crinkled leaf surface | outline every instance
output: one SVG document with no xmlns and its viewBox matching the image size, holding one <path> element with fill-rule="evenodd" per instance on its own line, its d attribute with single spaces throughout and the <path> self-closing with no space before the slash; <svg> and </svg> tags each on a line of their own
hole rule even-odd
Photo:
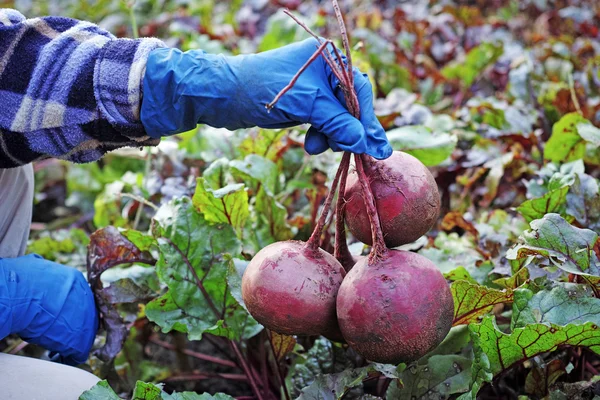
<svg viewBox="0 0 600 400">
<path fill-rule="evenodd" d="M 512 325 L 513 329 L 523 327 L 529 324 L 544 323 L 549 323 L 562 326 L 570 324 L 582 324 L 588 322 L 592 322 L 600 326 L 600 299 L 591 296 L 591 292 L 587 287 L 580 285 L 570 285 L 566 286 L 558 286 L 550 290 L 545 290 L 534 293 L 527 289 L 519 289 L 515 291 L 513 307 Z"/>
<path fill-rule="evenodd" d="M 552 134 L 544 149 L 544 159 L 554 162 L 568 162 L 583 158 L 585 151 L 585 142 L 578 132 L 577 124 L 586 123 L 590 123 L 578 113 L 569 113 L 562 117 L 552 128 Z"/>
<path fill-rule="evenodd" d="M 567 213 L 575 218 L 578 223 L 596 232 L 600 232 L 600 196 L 598 180 L 591 176 L 586 174 L 580 174 L 575 177 L 575 180 L 567 196 Z"/>
<path fill-rule="evenodd" d="M 451 286 L 451 290 L 454 300 L 454 308 L 455 308 L 453 325 L 467 324 L 478 321 L 480 317 L 491 311 L 495 305 L 499 304 L 512 302 L 513 296 L 513 292 L 510 288 L 502 291 L 485 286 L 464 281 L 456 281 Z"/>
<path fill-rule="evenodd" d="M 402 373 L 400 377 L 402 384 L 395 381 L 391 384 L 387 392 L 387 398 L 392 399 L 427 399 L 436 400 L 442 398 L 447 398 L 452 394 L 463 393 L 469 390 L 471 379 L 471 367 L 472 359 L 457 355 L 436 355 L 429 358 L 426 364 L 420 365 L 411 365 Z"/>
<path fill-rule="evenodd" d="M 243 184 L 231 184 L 216 190 L 205 188 L 206 184 L 204 178 L 198 178 L 196 190 L 192 200 L 194 205 L 198 211 L 202 213 L 207 221 L 217 223 L 226 223 L 232 226 L 240 238 L 243 233 L 243 227 L 249 215 L 248 194 Z"/>
<path fill-rule="evenodd" d="M 561 188 L 547 192 L 541 197 L 528 200 L 524 202 L 518 207 L 515 209 L 529 222 L 544 217 L 545 214 L 551 213 L 564 214 L 566 207 L 567 194 L 569 190 L 568 185 Z"/>
<path fill-rule="evenodd" d="M 243 159 L 245 160 L 234 160 L 230 162 L 230 166 L 234 175 L 238 175 L 250 183 L 255 187 L 259 185 L 264 188 L 269 195 L 273 195 L 275 192 L 277 182 L 278 170 L 277 165 L 271 161 L 261 156 L 254 154 L 250 154 Z"/>
<path fill-rule="evenodd" d="M 190 198 L 184 198 L 168 203 L 160 209 L 155 218 L 160 227 L 158 240 L 161 256 L 157 264 L 157 272 L 160 280 L 168 286 L 170 292 L 148 304 L 146 311 L 148 318 L 160 325 L 165 333 L 173 329 L 187 332 L 191 340 L 199 340 L 204 331 L 231 338 L 245 337 L 250 332 L 255 332 L 258 325 L 230 294 L 227 283 L 227 274 L 232 261 L 225 254 L 238 255 L 241 251 L 241 244 L 230 225 L 209 223 L 193 206 Z"/>
<path fill-rule="evenodd" d="M 484 318 L 481 324 L 470 324 L 470 331 L 474 342 L 476 358 L 473 367 L 473 388 L 469 394 L 461 396 L 461 399 L 474 398 L 483 381 L 490 381 L 492 376 L 497 374 L 510 367 L 517 362 L 544 353 L 556 350 L 560 346 L 568 345 L 586 347 L 600 355 L 600 327 L 591 321 L 584 324 L 570 324 L 563 326 L 552 324 L 530 324 L 523 327 L 514 329 L 509 335 L 499 330 L 493 317 L 489 316 Z"/>
<path fill-rule="evenodd" d="M 507 258 L 513 260 L 522 259 L 532 255 L 546 257 L 563 270 L 576 274 L 583 274 L 598 275 L 600 271 L 600 264 L 593 248 L 598 238 L 598 234 L 588 229 L 582 229 L 574 227 L 557 214 L 547 214 L 543 218 L 530 222 L 531 230 L 524 232 L 520 239 L 522 243 L 507 252 Z"/>
<path fill-rule="evenodd" d="M 359 368 L 357 369 L 348 369 L 340 373 L 323 375 L 318 375 L 313 382 L 308 387 L 304 388 L 298 400 L 340 400 L 349 389 L 362 386 L 362 381 L 368 376 L 369 368 Z"/>
</svg>

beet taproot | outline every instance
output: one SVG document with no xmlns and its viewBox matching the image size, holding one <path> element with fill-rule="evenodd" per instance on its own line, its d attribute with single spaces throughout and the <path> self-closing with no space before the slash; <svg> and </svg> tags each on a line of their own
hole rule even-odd
<svg viewBox="0 0 600 400">
<path fill-rule="evenodd" d="M 411 252 L 395 250 L 387 250 L 381 258 L 370 264 L 368 258 L 361 259 L 346 276 L 338 292 L 337 305 L 338 322 L 344 337 L 348 344 L 367 359 L 375 362 L 396 364 L 416 360 L 435 348 L 446 336 L 452 326 L 454 307 L 452 295 L 445 278 L 432 262 L 423 256 Z"/>
<path fill-rule="evenodd" d="M 336 299 L 338 290 L 345 275 L 343 267 L 332 255 L 321 249 L 299 241 L 286 241 L 271 244 L 258 252 L 249 264 L 242 278 L 242 297 L 251 315 L 265 327 L 281 334 L 294 335 L 319 335 L 326 332 L 333 335 L 339 331 L 336 316 Z"/>
<path fill-rule="evenodd" d="M 439 216 L 440 210 L 440 198 L 436 182 L 429 170 L 418 159 L 404 152 L 395 151 L 387 160 L 366 159 L 364 163 L 366 175 L 374 196 L 384 238 L 386 246 L 391 248 L 412 242 L 429 231 Z M 344 197 L 345 201 L 345 218 L 348 229 L 357 239 L 366 244 L 372 245 L 372 235 L 371 226 L 364 202 L 364 194 L 356 171 L 348 175 Z"/>
</svg>

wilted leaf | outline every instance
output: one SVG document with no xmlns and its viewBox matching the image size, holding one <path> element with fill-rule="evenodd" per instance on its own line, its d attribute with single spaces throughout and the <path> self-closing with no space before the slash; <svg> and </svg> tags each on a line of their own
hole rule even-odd
<svg viewBox="0 0 600 400">
<path fill-rule="evenodd" d="M 525 383 L 525 391 L 530 394 L 542 397 L 546 395 L 550 386 L 553 385 L 556 380 L 566 373 L 565 366 L 561 360 L 555 359 L 542 367 L 534 366 L 527 376 Z"/>
<path fill-rule="evenodd" d="M 243 184 L 231 184 L 219 189 L 215 190 L 205 187 L 205 180 L 198 177 L 196 191 L 192 200 L 194 205 L 198 211 L 202 213 L 207 221 L 217 223 L 226 223 L 231 225 L 235 230 L 238 236 L 241 237 L 243 233 L 243 227 L 249 215 L 248 195 Z"/>
<path fill-rule="evenodd" d="M 155 293 L 145 286 L 140 286 L 131 279 L 126 278 L 111 282 L 111 285 L 102 289 L 103 297 L 112 304 L 123 303 L 127 303 L 146 302 L 155 297 Z"/>
<path fill-rule="evenodd" d="M 452 211 L 445 215 L 442 224 L 442 228 L 448 232 L 456 227 L 458 227 L 473 235 L 475 239 L 479 239 L 479 234 L 477 230 L 473 224 L 469 221 L 465 220 L 464 215 L 456 211 Z"/>
<path fill-rule="evenodd" d="M 451 134 L 434 132 L 423 126 L 405 126 L 385 132 L 394 150 L 405 152 L 414 156 L 427 166 L 434 166 L 440 164 L 451 155 L 457 143 L 457 137 Z"/>
<path fill-rule="evenodd" d="M 464 281 L 456 281 L 451 286 L 451 290 L 454 300 L 454 318 L 453 325 L 467 324 L 478 321 L 481 316 L 490 312 L 496 304 L 511 303 L 513 299 L 513 291 L 509 289 L 502 291 Z"/>
<path fill-rule="evenodd" d="M 519 260 L 533 255 L 537 255 L 549 258 L 555 264 L 560 268 L 570 273 L 598 275 L 600 271 L 597 255 L 592 251 L 599 235 L 589 229 L 580 229 L 572 226 L 557 214 L 548 214 L 542 218 L 531 222 L 531 230 L 524 232 L 520 239 L 522 243 L 507 252 L 507 258 L 511 260 Z"/>
<path fill-rule="evenodd" d="M 117 265 L 137 262 L 152 265 L 156 262 L 150 254 L 139 249 L 127 239 L 114 227 L 108 227 L 91 234 L 87 260 L 88 280 L 93 291 L 95 301 L 101 316 L 100 320 L 102 325 L 107 332 L 105 345 L 94 352 L 102 361 L 108 361 L 114 359 L 121 349 L 126 339 L 128 330 L 124 321 L 111 299 L 116 300 L 120 299 L 116 287 L 112 289 L 104 289 L 100 278 L 102 273 L 108 269 Z M 137 292 L 144 298 L 147 293 Z"/>
<path fill-rule="evenodd" d="M 295 336 L 284 335 L 270 330 L 270 339 L 273 350 L 274 355 L 277 361 L 281 361 L 285 358 L 287 354 L 293 350 L 296 344 Z"/>
<path fill-rule="evenodd" d="M 428 359 L 426 364 L 412 365 L 407 368 L 400 376 L 401 384 L 396 381 L 392 382 L 387 392 L 387 399 L 427 399 L 436 400 L 442 398 L 447 398 L 452 394 L 463 393 L 468 391 L 471 383 L 471 359 L 457 355 L 434 355 Z"/>
</svg>

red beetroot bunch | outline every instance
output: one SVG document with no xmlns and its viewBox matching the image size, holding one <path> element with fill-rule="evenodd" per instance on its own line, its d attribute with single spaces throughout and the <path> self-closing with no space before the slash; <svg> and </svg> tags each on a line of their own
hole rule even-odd
<svg viewBox="0 0 600 400">
<path fill-rule="evenodd" d="M 440 201 L 436 183 L 432 175 L 422 163 L 408 154 L 396 151 L 386 160 L 378 161 L 367 156 L 355 155 L 355 167 L 349 175 L 350 153 L 344 154 L 316 227 L 308 242 L 290 241 L 274 243 L 261 250 L 248 265 L 242 280 L 242 295 L 248 309 L 255 319 L 269 329 L 286 335 L 323 335 L 333 340 L 343 340 L 368 360 L 385 363 L 398 363 L 416 360 L 435 348 L 449 332 L 453 318 L 454 304 L 447 282 L 436 266 L 426 258 L 415 253 L 390 249 L 416 240 L 431 228 L 439 215 Z M 343 35 L 347 56 L 347 70 L 338 54 L 338 63 L 327 50 L 329 41 L 322 42 L 316 53 L 298 73 L 319 55 L 323 56 L 338 78 L 346 95 L 348 109 L 358 118 L 360 112 L 353 86 L 352 62 L 341 16 L 335 0 L 334 6 Z M 338 184 L 339 191 L 336 209 L 336 226 L 335 249 L 333 256 L 318 247 Z M 355 260 L 348 251 L 345 232 L 345 224 L 357 239 L 372 246 L 369 256 Z M 293 86 L 294 79 L 267 108 L 273 107 L 274 102 Z"/>
</svg>

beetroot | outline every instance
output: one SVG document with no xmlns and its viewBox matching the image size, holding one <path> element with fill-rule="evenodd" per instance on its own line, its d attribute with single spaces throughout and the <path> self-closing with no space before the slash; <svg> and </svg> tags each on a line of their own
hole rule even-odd
<svg viewBox="0 0 600 400">
<path fill-rule="evenodd" d="M 435 180 L 427 168 L 416 158 L 406 153 L 395 151 L 389 159 L 379 161 L 369 158 L 364 160 L 365 172 L 374 196 L 386 246 L 392 248 L 415 241 L 432 227 L 438 217 L 440 210 L 440 198 Z M 362 186 L 355 171 L 348 176 L 347 187 L 344 196 L 346 201 L 345 210 L 346 223 L 348 228 L 357 239 L 364 243 L 371 245 L 372 241 L 371 223 L 364 203 Z"/>
<path fill-rule="evenodd" d="M 369 360 L 382 363 L 397 363 L 414 361 L 435 348 L 446 336 L 452 325 L 454 308 L 452 295 L 444 277 L 434 264 L 426 258 L 415 253 L 388 249 L 378 260 L 361 259 L 346 276 L 338 292 L 337 305 L 338 322 L 344 337 L 350 346 Z"/>
<path fill-rule="evenodd" d="M 243 276 L 242 283 L 242 296 L 248 310 L 255 319 L 269 329 L 282 334 L 293 335 L 318 335 L 324 332 L 334 332 L 338 330 L 335 309 L 337 292 L 345 274 L 343 267 L 333 256 L 319 248 L 314 249 L 301 241 L 287 241 L 272 244 L 264 248 L 252 259 Z"/>
</svg>

